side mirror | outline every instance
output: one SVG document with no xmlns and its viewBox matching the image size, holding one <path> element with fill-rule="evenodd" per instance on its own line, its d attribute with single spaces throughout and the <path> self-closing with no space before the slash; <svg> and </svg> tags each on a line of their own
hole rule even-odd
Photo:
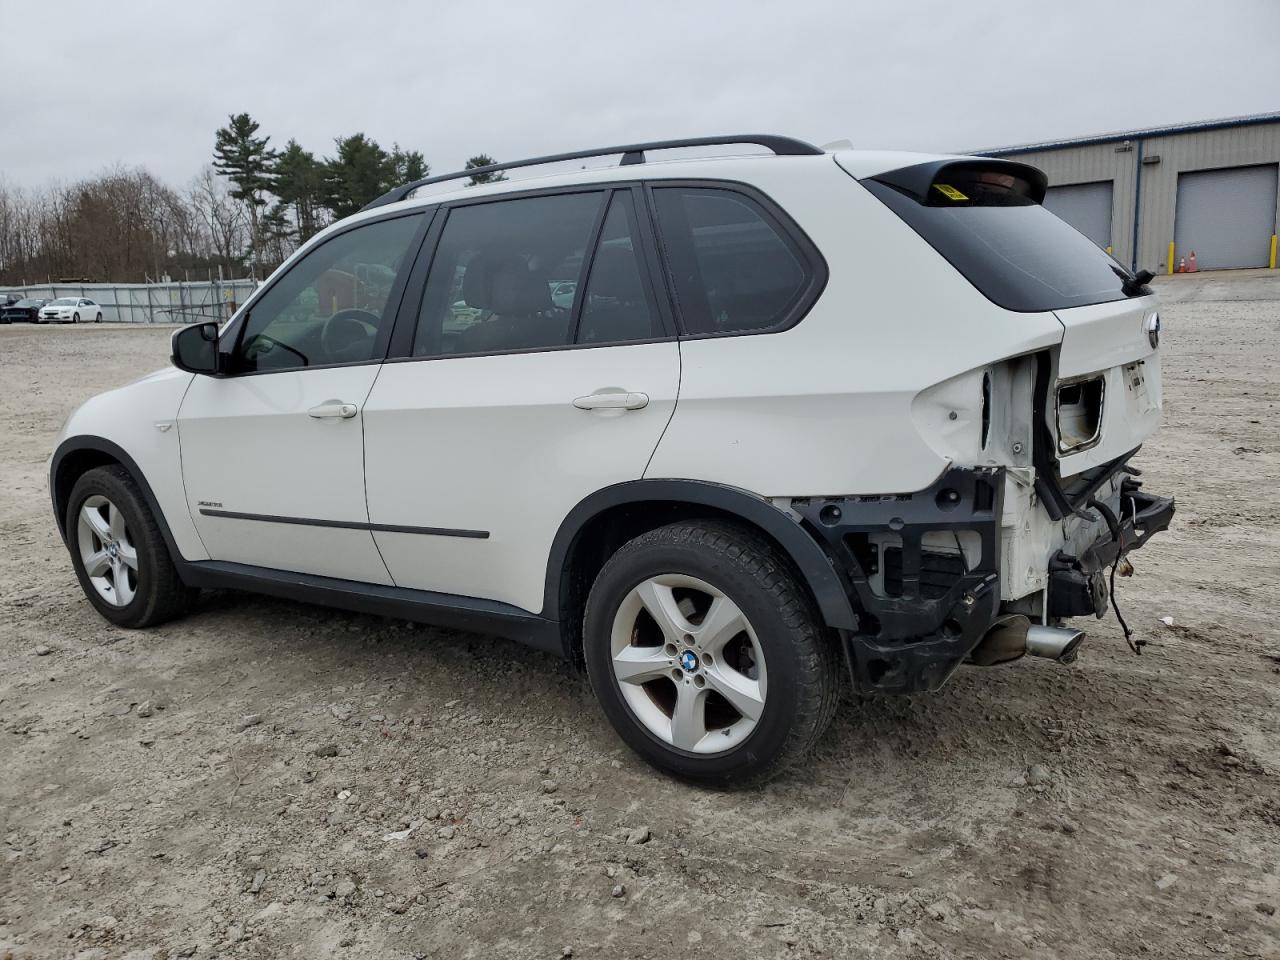
<svg viewBox="0 0 1280 960">
<path fill-rule="evenodd" d="M 174 333 L 171 340 L 171 360 L 174 366 L 181 370 L 197 374 L 219 375 L 218 332 L 218 323 L 207 322 L 186 327 Z"/>
</svg>

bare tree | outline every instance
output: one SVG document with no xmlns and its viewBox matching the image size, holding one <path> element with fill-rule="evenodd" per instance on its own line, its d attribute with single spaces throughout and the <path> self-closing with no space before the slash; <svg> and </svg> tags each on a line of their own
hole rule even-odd
<svg viewBox="0 0 1280 960">
<path fill-rule="evenodd" d="M 211 254 L 230 276 L 234 275 L 234 265 L 242 261 L 248 238 L 248 225 L 243 205 L 232 198 L 225 180 L 210 166 L 205 167 L 195 178 L 188 189 L 188 202 L 206 230 Z"/>
</svg>

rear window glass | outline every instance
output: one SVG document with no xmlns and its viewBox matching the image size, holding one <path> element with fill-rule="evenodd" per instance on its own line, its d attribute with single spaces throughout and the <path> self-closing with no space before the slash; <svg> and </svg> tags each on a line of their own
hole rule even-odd
<svg viewBox="0 0 1280 960">
<path fill-rule="evenodd" d="M 734 191 L 709 188 L 662 187 L 653 191 L 663 242 L 686 334 L 699 335 L 760 331 L 780 327 L 791 321 L 808 293 L 815 276 L 800 250 L 754 200 Z"/>
<path fill-rule="evenodd" d="M 872 179 L 861 183 L 903 219 L 991 301 L 1008 310 L 1023 312 L 1040 312 L 1125 299 L 1122 283 L 1129 272 L 1098 246 L 1035 201 L 1024 182 L 1015 177 L 975 175 L 971 170 L 962 175 L 949 176 L 944 168 L 922 198 Z"/>
</svg>

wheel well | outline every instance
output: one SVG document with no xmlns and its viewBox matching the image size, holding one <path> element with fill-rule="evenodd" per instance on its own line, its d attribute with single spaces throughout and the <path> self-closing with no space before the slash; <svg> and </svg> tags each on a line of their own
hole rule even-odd
<svg viewBox="0 0 1280 960">
<path fill-rule="evenodd" d="M 120 461 L 105 451 L 89 448 L 83 448 L 67 452 L 57 463 L 55 473 L 51 480 L 51 492 L 53 500 L 57 525 L 65 540 L 65 516 L 71 492 L 76 482 L 84 473 L 99 466 L 112 465 L 122 465 Z"/>
<path fill-rule="evenodd" d="M 610 557 L 626 543 L 640 535 L 668 524 L 695 519 L 715 519 L 737 523 L 769 541 L 811 602 L 815 600 L 808 583 L 785 548 L 765 529 L 736 513 L 709 505 L 670 500 L 654 500 L 624 503 L 605 509 L 587 521 L 571 543 L 562 570 L 558 612 L 565 636 L 566 648 L 573 662 L 581 666 L 583 640 L 582 627 L 587 597 L 598 574 Z"/>
</svg>

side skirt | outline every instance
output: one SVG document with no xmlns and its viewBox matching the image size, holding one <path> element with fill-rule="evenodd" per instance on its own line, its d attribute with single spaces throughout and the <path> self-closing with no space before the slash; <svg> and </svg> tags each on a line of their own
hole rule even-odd
<svg viewBox="0 0 1280 960">
<path fill-rule="evenodd" d="M 449 628 L 505 637 L 563 657 L 560 623 L 500 602 L 398 587 L 363 583 L 222 561 L 179 562 L 179 573 L 187 586 L 214 589 L 233 589 L 354 611 L 403 619 Z"/>
</svg>

